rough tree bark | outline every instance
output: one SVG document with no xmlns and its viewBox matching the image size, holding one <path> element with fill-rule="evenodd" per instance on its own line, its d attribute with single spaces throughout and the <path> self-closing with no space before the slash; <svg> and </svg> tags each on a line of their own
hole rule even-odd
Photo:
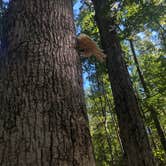
<svg viewBox="0 0 166 166">
<path fill-rule="evenodd" d="M 115 107 L 118 119 L 119 126 L 120 130 L 120 135 L 125 152 L 127 156 L 128 166 L 152 166 L 156 165 L 154 159 L 145 128 L 140 113 L 137 101 L 134 92 L 127 68 L 123 59 L 123 55 L 121 47 L 117 35 L 115 28 L 115 18 L 110 16 L 108 12 L 110 8 L 110 0 L 93 0 L 94 8 L 96 13 L 95 18 L 100 32 L 102 45 L 104 50 L 108 57 L 107 60 L 107 64 L 108 72 L 112 88 L 115 103 Z"/>
<path fill-rule="evenodd" d="M 85 105 L 82 86 L 81 70 L 79 57 L 75 49 L 76 44 L 72 8 L 72 0 L 12 0 L 7 15 L 7 31 L 6 35 L 8 45 L 7 50 L 7 54 L 5 58 L 5 66 L 1 66 L 0 75 L 0 165 L 5 166 L 92 166 L 96 165 L 93 157 L 92 146 L 89 131 L 87 116 L 85 110 Z"/>
<path fill-rule="evenodd" d="M 157 130 L 158 135 L 159 137 L 164 150 L 165 150 L 166 153 L 166 141 L 164 133 L 159 120 L 157 114 L 156 110 L 155 109 L 152 105 L 149 105 L 148 110 L 149 111 L 154 122 L 155 126 Z M 135 51 L 134 45 L 132 40 L 129 40 L 131 49 L 133 56 L 134 60 L 137 70 L 140 80 L 141 83 L 143 87 L 147 98 L 151 97 L 150 96 L 150 93 L 146 83 L 144 79 L 144 77 L 140 69 L 139 63 L 137 59 L 137 57 Z"/>
</svg>

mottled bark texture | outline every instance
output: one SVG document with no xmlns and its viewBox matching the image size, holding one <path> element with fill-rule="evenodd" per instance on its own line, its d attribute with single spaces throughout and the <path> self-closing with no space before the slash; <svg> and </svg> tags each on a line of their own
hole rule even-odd
<svg viewBox="0 0 166 166">
<path fill-rule="evenodd" d="M 127 166 L 154 166 L 155 164 L 151 148 L 148 139 L 147 135 L 140 113 L 137 101 L 134 92 L 127 68 L 123 59 L 123 55 L 121 47 L 117 35 L 115 28 L 116 28 L 114 15 L 112 18 L 109 12 L 110 6 L 110 0 L 93 0 L 93 2 L 96 14 L 95 18 L 100 32 L 102 45 L 104 50 L 108 57 L 107 60 L 107 65 L 108 71 L 113 93 L 115 103 L 115 107 L 118 119 L 119 126 L 120 130 L 120 135 L 122 142 L 126 155 L 128 163 Z"/>
<path fill-rule="evenodd" d="M 0 76 L 0 162 L 0 166 L 95 166 L 94 161 L 89 131 L 82 86 L 81 70 L 79 57 L 75 49 L 76 44 L 71 0 L 12 0 L 7 15 L 7 31 L 6 35 L 8 44 L 7 49 L 7 54 L 5 58 L 5 67 L 1 65 Z"/>
</svg>

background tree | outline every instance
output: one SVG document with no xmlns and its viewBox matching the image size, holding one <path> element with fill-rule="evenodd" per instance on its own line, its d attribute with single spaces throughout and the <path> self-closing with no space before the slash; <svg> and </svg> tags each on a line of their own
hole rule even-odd
<svg viewBox="0 0 166 166">
<path fill-rule="evenodd" d="M 126 154 L 128 165 L 156 165 L 154 160 L 145 129 L 140 113 L 138 104 L 135 96 L 127 69 L 124 61 L 122 56 L 123 56 L 122 50 L 118 38 L 117 33 L 115 29 L 116 24 L 115 23 L 115 15 L 109 16 L 108 8 L 110 4 L 110 2 L 106 0 L 104 1 L 99 1 L 93 0 L 94 7 L 95 11 L 96 21 L 100 32 L 102 45 L 108 57 L 107 60 L 107 65 L 109 77 L 111 84 L 113 94 L 115 103 L 115 109 L 117 114 L 120 131 L 120 135 L 124 149 Z M 102 12 L 105 15 L 101 15 Z"/>
<path fill-rule="evenodd" d="M 156 127 L 158 134 L 160 138 L 161 143 L 165 151 L 166 151 L 166 141 L 164 133 L 160 124 L 160 122 L 158 118 L 157 113 L 154 107 L 152 106 L 154 105 L 149 105 L 148 110 L 150 113 Z M 132 51 L 133 57 L 137 70 L 140 80 L 141 83 L 143 88 L 144 88 L 145 94 L 148 99 L 150 96 L 150 92 L 148 88 L 143 75 L 141 71 L 140 67 L 136 54 L 133 42 L 132 40 L 128 41 L 130 42 L 130 46 Z"/>
<path fill-rule="evenodd" d="M 116 5 L 111 5 L 108 7 L 108 11 L 111 7 L 111 12 L 108 14 L 110 17 L 111 13 L 116 14 L 116 29 L 120 38 L 124 40 L 124 43 L 121 39 L 122 48 L 125 53 L 125 60 L 127 60 L 130 74 L 135 67 L 133 63 L 132 59 L 128 60 L 128 56 L 130 56 L 130 48 L 128 43 L 123 39 L 127 39 L 131 36 L 139 34 L 141 31 L 143 35 L 140 39 L 141 42 L 146 36 L 144 32 L 145 25 L 150 31 L 151 28 L 152 32 L 151 38 L 156 39 L 154 31 L 158 30 L 155 21 L 156 18 L 162 24 L 162 28 L 164 25 L 162 20 L 164 12 L 162 2 L 153 1 L 152 3 L 140 3 L 130 2 L 126 3 L 123 1 L 115 11 Z M 81 9 L 80 21 L 78 22 L 81 27 L 83 32 L 97 39 L 98 35 L 98 30 L 95 26 L 93 16 L 94 16 L 93 7 L 90 2 L 91 1 L 86 1 Z M 139 87 L 139 89 L 135 89 L 143 94 L 139 100 L 139 104 L 144 105 L 143 108 L 144 110 L 146 105 L 146 107 L 150 104 L 147 104 L 145 96 L 142 90 L 141 84 L 138 84 L 139 80 L 138 75 L 132 75 L 133 85 L 137 84 Z M 151 136 L 148 130 L 148 134 L 150 139 L 155 138 L 155 143 L 157 143 L 158 138 L 155 134 L 156 130 L 154 126 L 155 125 L 151 126 L 151 118 L 146 110 L 143 111 L 146 112 L 146 120 L 147 130 L 148 128 L 149 124 L 152 128 L 149 130 L 154 129 Z M 91 75 L 93 66 L 92 64 L 95 63 L 92 57 L 89 62 L 85 61 L 85 69 L 90 70 L 89 75 Z M 159 159 L 163 160 L 162 154 L 164 154 L 161 149 L 158 145 L 156 150 L 154 148 L 155 156 Z M 98 64 L 94 66 L 98 68 L 94 70 L 102 70 L 103 66 Z M 155 20 L 150 18 L 153 14 L 152 9 L 155 9 Z M 164 116 L 159 116 L 161 122 L 164 126 Z M 162 78 L 160 86 L 164 89 L 164 81 Z M 157 104 L 161 106 L 160 110 L 164 108 L 164 105 L 162 104 L 162 100 L 159 100 L 161 104 Z M 150 46 L 145 45 L 144 51 L 147 47 L 147 53 Z M 138 56 L 142 52 L 140 48 L 137 52 Z M 91 112 L 95 116 L 99 116 L 95 112 Z M 161 92 L 157 94 L 156 99 L 160 96 Z M 150 50 L 158 46 L 155 44 Z M 156 50 L 155 54 L 159 54 L 159 50 Z M 101 134 L 99 139 L 104 139 Z M 164 74 L 163 69 L 159 73 Z M 93 133 L 98 131 L 91 129 Z M 156 78 L 161 76 L 159 75 L 155 75 Z M 96 95 L 93 95 L 94 91 L 91 95 L 95 97 Z M 103 103 L 108 105 L 107 101 Z M 154 98 L 152 94 L 150 98 Z M 96 102 L 100 105 L 100 101 Z M 101 94 L 96 91 L 96 94 Z M 149 87 L 149 80 L 147 84 Z M 132 20 L 136 20 L 133 23 Z M 158 70 L 161 67 L 160 64 Z M 92 139 L 98 139 L 96 137 Z M 125 23 L 127 20 L 128 24 Z M 86 64 L 90 62 L 91 64 Z M 95 80 L 93 78 L 93 83 Z M 91 106 L 93 107 L 93 102 Z M 151 79 L 152 79 L 154 75 L 152 76 Z M 136 80 L 133 78 L 137 78 Z M 95 73 L 99 74 L 98 72 Z M 98 123 L 98 121 L 95 122 Z M 148 22 L 148 27 L 147 25 Z M 156 59 L 157 61 L 157 56 Z"/>
<path fill-rule="evenodd" d="M 83 95 L 81 75 L 80 64 L 79 58 L 75 48 L 76 47 L 72 8 L 72 1 L 68 0 L 47 1 L 31 0 L 16 0 L 10 2 L 6 17 L 6 32 L 5 36 L 7 40 L 7 53 L 4 60 L 6 63 L 0 66 L 0 124 L 0 166 L 14 165 L 21 166 L 28 165 L 35 166 L 39 165 L 50 166 L 56 165 L 63 166 L 95 166 L 89 132 L 87 116 L 85 110 L 85 104 Z"/>
</svg>

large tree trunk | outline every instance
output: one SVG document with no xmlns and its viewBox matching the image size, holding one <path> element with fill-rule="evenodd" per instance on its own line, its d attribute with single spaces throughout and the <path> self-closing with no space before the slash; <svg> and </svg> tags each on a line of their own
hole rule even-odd
<svg viewBox="0 0 166 166">
<path fill-rule="evenodd" d="M 1 68 L 0 73 L 0 165 L 3 166 L 90 166 L 95 166 L 93 155 L 91 141 L 89 131 L 82 86 L 80 61 L 77 53 L 75 49 L 76 44 L 71 0 L 12 0 L 7 15 L 7 33 L 6 35 L 8 43 L 7 54 L 5 58 L 5 67 Z"/>
<path fill-rule="evenodd" d="M 119 126 L 120 130 L 120 135 L 124 149 L 126 153 L 128 162 L 128 166 L 154 166 L 155 164 L 154 158 L 152 152 L 148 139 L 147 135 L 140 113 L 137 101 L 134 92 L 127 68 L 123 59 L 123 55 L 119 40 L 118 39 L 115 27 L 114 17 L 110 17 L 110 13 L 107 12 L 110 7 L 109 0 L 93 0 L 93 2 L 96 14 L 96 21 L 98 25 L 101 37 L 101 40 L 104 50 L 108 57 L 107 65 L 108 71 L 113 93 L 115 103 L 115 107 L 118 119 Z"/>
<path fill-rule="evenodd" d="M 149 111 L 154 122 L 155 126 L 157 130 L 158 135 L 159 137 L 164 150 L 165 150 L 166 153 L 166 141 L 164 133 L 162 128 L 160 124 L 160 122 L 158 118 L 157 113 L 155 109 L 151 104 L 149 107 L 148 105 L 148 111 Z M 144 77 L 140 69 L 139 63 L 137 59 L 137 57 L 135 51 L 134 45 L 132 40 L 129 40 L 132 53 L 134 60 L 137 70 L 140 80 L 141 83 L 144 89 L 145 93 L 148 99 L 150 97 L 150 93 L 148 88 L 144 79 Z"/>
</svg>

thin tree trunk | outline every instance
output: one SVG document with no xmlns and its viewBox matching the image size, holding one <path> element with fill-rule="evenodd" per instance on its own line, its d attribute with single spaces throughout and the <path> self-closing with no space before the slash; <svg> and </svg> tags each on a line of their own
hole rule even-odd
<svg viewBox="0 0 166 166">
<path fill-rule="evenodd" d="M 108 9 L 110 8 L 110 4 L 109 0 L 93 0 L 96 16 L 96 20 L 99 30 L 101 36 L 101 40 L 104 50 L 108 57 L 107 65 L 108 71 L 113 93 L 115 103 L 115 107 L 118 119 L 119 126 L 120 130 L 120 135 L 124 149 L 126 153 L 128 162 L 128 166 L 154 166 L 155 164 L 154 158 L 152 152 L 147 135 L 140 113 L 137 101 L 134 92 L 127 68 L 123 59 L 123 55 L 119 40 L 118 39 L 117 34 L 115 29 L 115 25 L 114 18 L 109 16 Z"/>
<path fill-rule="evenodd" d="M 92 146 L 89 132 L 88 121 L 85 109 L 85 104 L 82 85 L 80 61 L 77 53 L 75 49 L 76 44 L 71 0 L 13 0 L 9 6 L 7 18 L 7 33 L 6 35 L 8 43 L 7 53 L 5 61 L 5 67 L 1 68 L 0 73 L 0 165 L 3 166 L 95 166 L 93 155 Z"/>
<path fill-rule="evenodd" d="M 114 112 L 116 111 L 112 110 L 115 108 L 111 109 L 112 107 L 107 95 L 105 90 L 104 87 L 103 81 L 102 81 L 103 95 L 104 95 L 105 101 L 109 110 L 110 116 L 114 124 L 114 129 L 117 136 L 117 137 L 120 147 L 122 154 L 124 154 L 125 153 L 123 147 L 120 137 L 119 133 L 119 129 L 116 118 L 115 119 Z"/>
<path fill-rule="evenodd" d="M 110 133 L 108 132 L 107 123 L 107 118 L 106 109 L 106 105 L 104 105 L 101 97 L 99 97 L 99 101 L 101 105 L 102 116 L 104 120 L 103 119 L 104 125 L 104 129 L 106 137 L 109 150 L 110 154 L 110 158 L 111 158 L 109 162 L 111 166 L 114 166 L 114 160 L 112 148 L 112 138 L 110 137 Z M 98 84 L 98 86 L 101 87 L 101 85 L 99 85 L 99 81 L 97 78 Z"/>
<path fill-rule="evenodd" d="M 157 149 L 157 146 L 152 135 L 152 132 L 149 130 L 151 130 L 150 127 L 146 126 L 146 130 L 149 135 L 150 140 L 151 144 L 154 149 Z M 140 104 L 139 106 L 141 113 L 141 115 L 145 123 L 147 120 L 147 119 L 143 110 Z M 139 98 L 138 91 L 134 88 L 135 93 L 138 100 L 139 100 Z"/>
<path fill-rule="evenodd" d="M 157 132 L 159 136 L 161 143 L 166 153 L 166 141 L 164 133 L 160 124 L 160 122 L 158 118 L 157 113 L 155 109 L 151 104 L 148 109 L 154 122 L 155 126 L 157 130 Z M 148 89 L 142 73 L 140 69 L 139 62 L 138 62 L 134 47 L 132 40 L 129 40 L 132 53 L 134 58 L 134 62 L 135 62 L 138 74 L 142 85 L 145 91 L 145 93 L 148 99 L 150 97 L 150 93 Z"/>
</svg>

